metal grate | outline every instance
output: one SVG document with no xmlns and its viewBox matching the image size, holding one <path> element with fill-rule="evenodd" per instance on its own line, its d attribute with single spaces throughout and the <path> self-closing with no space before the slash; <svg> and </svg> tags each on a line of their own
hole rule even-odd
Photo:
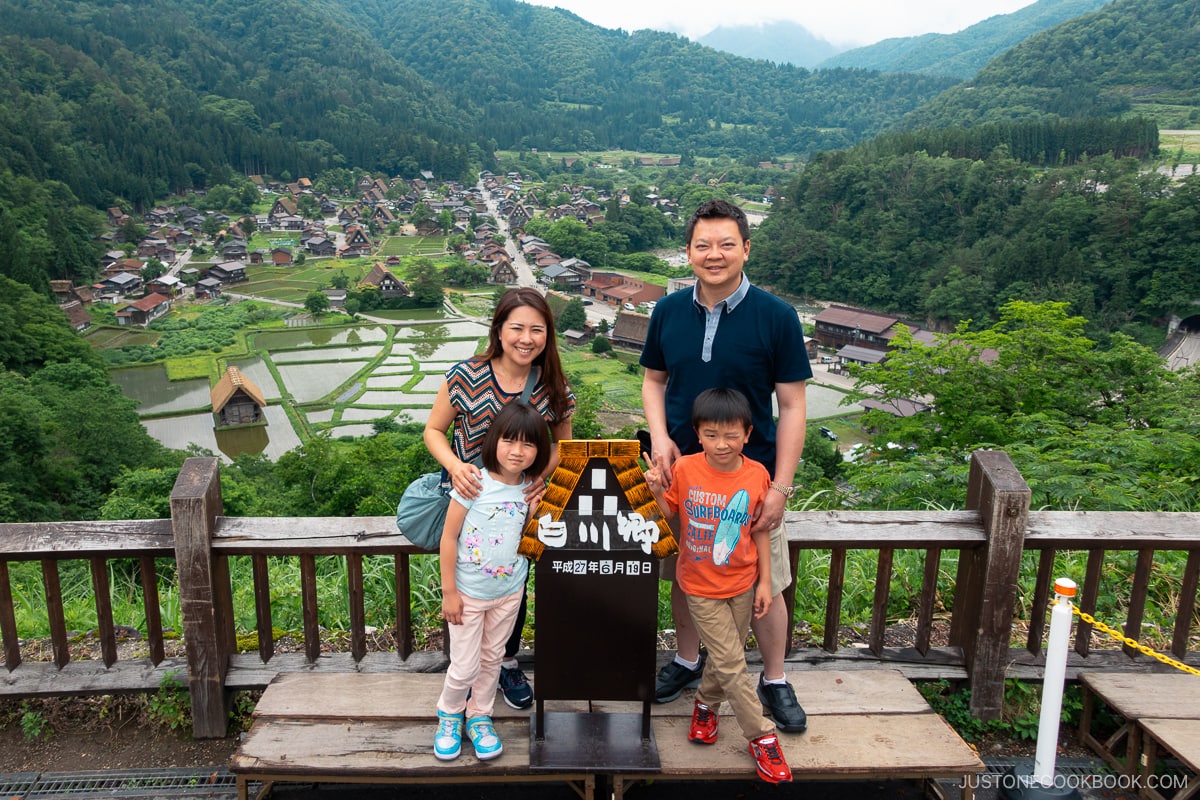
<svg viewBox="0 0 1200 800">
<path fill-rule="evenodd" d="M 40 773 L 12 773 L 10 774 L 0 774 L 0 797 L 10 798 L 14 797 L 19 798 L 24 796 L 36 783 Z"/>
<path fill-rule="evenodd" d="M 236 795 L 236 778 L 224 768 L 201 768 L 197 769 L 119 770 L 92 772 L 46 773 L 36 776 L 32 784 L 25 787 L 23 793 L 5 791 L 6 796 L 30 800 L 49 800 L 54 797 L 75 798 L 93 796 L 119 797 L 224 798 Z"/>
</svg>

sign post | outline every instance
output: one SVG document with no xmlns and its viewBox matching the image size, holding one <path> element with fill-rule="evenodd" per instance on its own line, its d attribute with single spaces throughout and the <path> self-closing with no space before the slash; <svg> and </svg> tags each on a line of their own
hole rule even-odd
<svg viewBox="0 0 1200 800">
<path fill-rule="evenodd" d="M 531 719 L 530 769 L 612 772 L 655 772 L 661 767 L 650 723 L 654 689 L 657 643 L 658 559 L 675 551 L 676 542 L 643 478 L 636 441 L 612 440 L 575 440 L 560 442 L 560 461 L 534 518 L 526 528 L 520 551 L 536 559 L 536 707 Z M 545 712 L 545 700 L 641 701 L 642 713 Z"/>
</svg>

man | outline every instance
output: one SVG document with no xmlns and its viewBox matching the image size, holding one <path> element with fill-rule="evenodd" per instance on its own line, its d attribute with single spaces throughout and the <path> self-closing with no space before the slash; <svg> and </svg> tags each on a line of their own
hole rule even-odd
<svg viewBox="0 0 1200 800">
<path fill-rule="evenodd" d="M 705 389 L 722 387 L 740 390 L 750 400 L 754 427 L 744 455 L 761 462 L 772 476 L 771 488 L 754 521 L 752 531 L 771 531 L 771 602 L 768 614 L 752 623 L 764 666 L 756 691 L 780 731 L 805 731 L 807 719 L 783 673 L 790 623 L 781 592 L 791 583 L 782 519 L 804 443 L 806 414 L 805 382 L 812 377 L 798 317 L 792 307 L 750 283 L 743 270 L 750 251 L 749 227 L 744 212 L 723 199 L 703 202 L 688 221 L 685 231 L 686 254 L 697 281 L 692 291 L 679 291 L 660 299 L 652 314 L 640 364 L 646 369 L 641 392 L 652 445 L 647 456 L 667 475 L 678 456 L 701 451 L 691 423 L 691 403 Z M 656 681 L 656 702 L 670 702 L 685 689 L 699 685 L 703 667 L 699 636 L 689 614 L 685 596 L 677 584 L 671 589 L 678 648 L 674 661 L 661 670 Z M 674 562 L 665 562 L 663 578 L 673 580 Z M 772 412 L 772 394 L 778 403 L 778 423 Z"/>
</svg>

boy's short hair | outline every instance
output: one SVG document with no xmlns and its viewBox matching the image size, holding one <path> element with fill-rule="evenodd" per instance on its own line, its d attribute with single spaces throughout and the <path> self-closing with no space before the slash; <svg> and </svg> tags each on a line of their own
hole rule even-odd
<svg viewBox="0 0 1200 800">
<path fill-rule="evenodd" d="M 492 421 L 482 444 L 481 460 L 484 467 L 493 472 L 499 471 L 500 467 L 497 455 L 498 444 L 502 438 L 532 443 L 537 446 L 537 454 L 532 465 L 527 470 L 527 477 L 532 480 L 541 475 L 550 461 L 551 453 L 551 444 L 548 425 L 544 417 L 529 404 L 517 401 L 507 404 Z"/>
<path fill-rule="evenodd" d="M 750 230 L 748 220 L 743 210 L 737 206 L 725 200 L 718 198 L 713 198 L 700 204 L 686 222 L 684 236 L 685 245 L 690 245 L 695 225 L 699 219 L 732 219 L 736 223 L 743 242 L 750 241 Z"/>
<path fill-rule="evenodd" d="M 737 390 L 728 388 L 713 388 L 704 391 L 696 397 L 692 407 L 692 426 L 697 429 L 704 423 L 722 423 L 739 422 L 747 432 L 752 428 L 752 411 L 748 400 L 744 394 Z"/>
</svg>

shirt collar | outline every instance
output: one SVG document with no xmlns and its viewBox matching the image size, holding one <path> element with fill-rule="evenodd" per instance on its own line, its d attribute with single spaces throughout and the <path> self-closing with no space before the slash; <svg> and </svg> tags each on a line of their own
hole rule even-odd
<svg viewBox="0 0 1200 800">
<path fill-rule="evenodd" d="M 729 296 L 715 305 L 714 312 L 723 304 L 727 313 L 735 309 L 740 302 L 747 296 L 751 285 L 749 278 L 743 272 L 741 282 L 736 290 Z M 698 298 L 697 290 L 698 282 L 693 285 L 693 291 L 692 300 L 695 307 L 700 310 L 708 311 Z"/>
</svg>

